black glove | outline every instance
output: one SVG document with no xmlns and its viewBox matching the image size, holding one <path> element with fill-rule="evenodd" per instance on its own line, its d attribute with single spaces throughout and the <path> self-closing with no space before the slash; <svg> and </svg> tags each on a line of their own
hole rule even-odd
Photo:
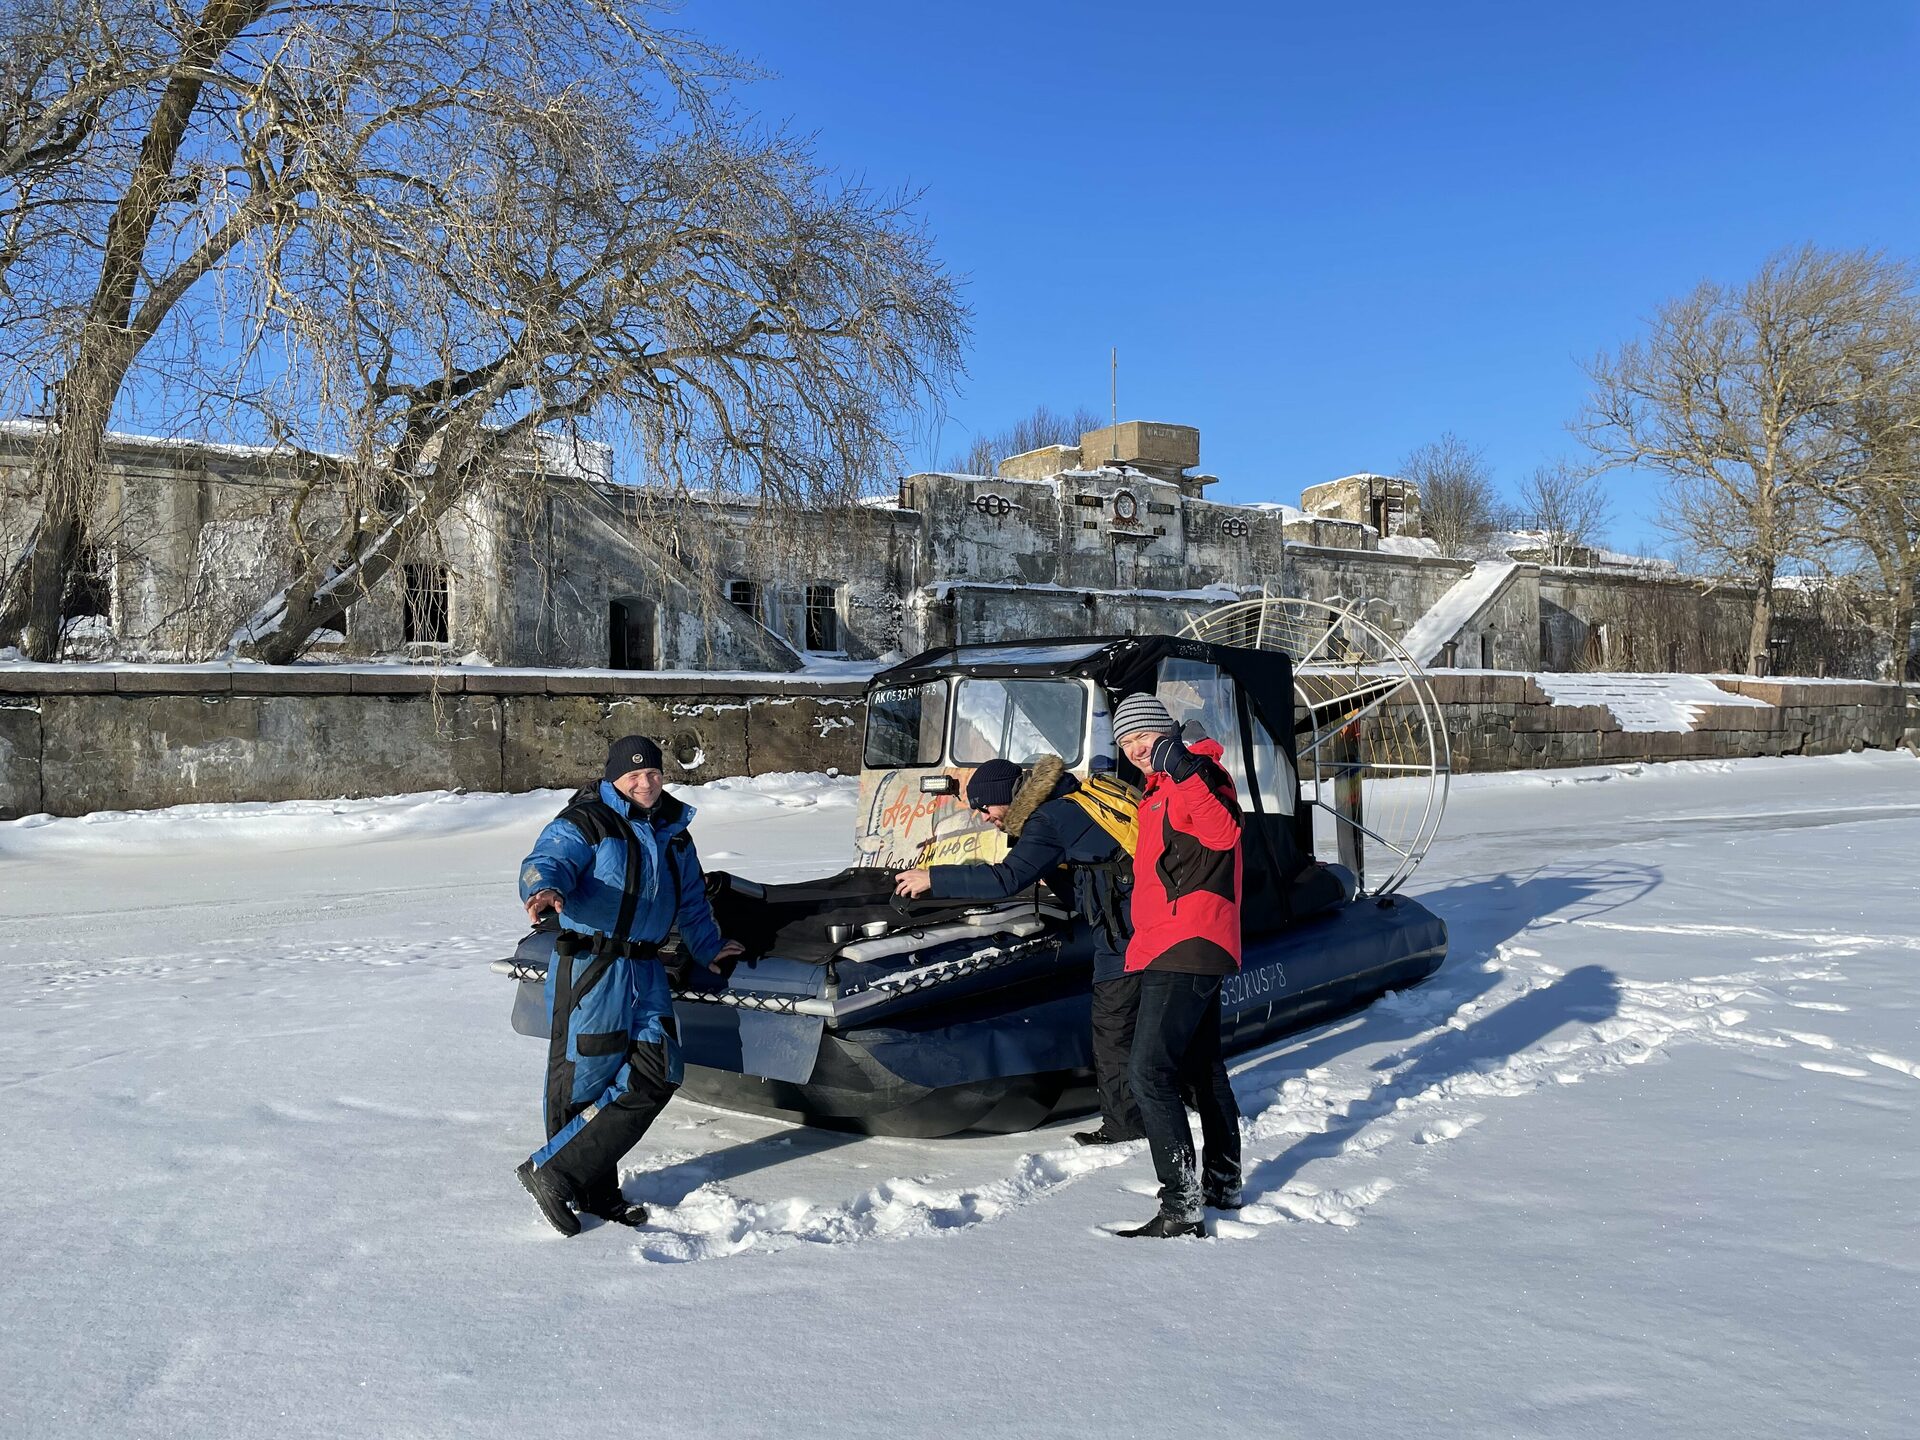
<svg viewBox="0 0 1920 1440">
<path fill-rule="evenodd" d="M 1189 746 L 1207 738 L 1207 734 L 1201 723 L 1195 719 L 1189 719 L 1182 724 L 1179 734 L 1181 741 Z"/>
<path fill-rule="evenodd" d="M 1151 753 L 1150 762 L 1152 769 L 1166 774 L 1176 783 L 1183 781 L 1199 771 L 1201 763 L 1175 735 L 1166 735 L 1156 742 Z"/>
</svg>

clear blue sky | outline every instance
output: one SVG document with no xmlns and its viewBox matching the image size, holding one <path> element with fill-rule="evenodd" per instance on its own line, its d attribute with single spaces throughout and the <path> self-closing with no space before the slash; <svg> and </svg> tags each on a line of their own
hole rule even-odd
<svg viewBox="0 0 1920 1440">
<path fill-rule="evenodd" d="M 1741 279 L 1772 249 L 1803 241 L 1920 255 L 1920 3 L 1894 3 L 1378 3 L 1369 5 L 1049 3 L 920 6 L 893 0 L 689 0 L 682 22 L 778 72 L 744 96 L 754 109 L 817 135 L 821 157 L 880 186 L 924 186 L 924 214 L 976 315 L 967 376 L 929 461 L 1043 403 L 1107 409 L 1109 346 L 1119 346 L 1121 417 L 1196 424 L 1222 499 L 1296 501 L 1302 486 L 1361 469 L 1391 470 L 1412 447 L 1448 428 L 1486 449 L 1503 485 L 1576 443 L 1564 428 L 1584 394 L 1580 360 L 1631 335 L 1657 302 L 1706 278 Z M 1654 546 L 1651 484 L 1631 476 L 1616 482 L 1614 542 Z"/>
</svg>

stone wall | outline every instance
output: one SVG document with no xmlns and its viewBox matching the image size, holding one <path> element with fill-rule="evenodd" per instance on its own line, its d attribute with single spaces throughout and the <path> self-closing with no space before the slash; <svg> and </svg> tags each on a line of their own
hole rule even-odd
<svg viewBox="0 0 1920 1440">
<path fill-rule="evenodd" d="M 1472 561 L 1393 555 L 1380 552 L 1289 544 L 1285 552 L 1285 570 L 1281 588 L 1283 594 L 1328 602 L 1335 596 L 1349 601 L 1364 598 L 1383 602 L 1392 612 L 1391 620 L 1375 607 L 1368 611 L 1397 640 L 1457 582 L 1475 572 Z"/>
<path fill-rule="evenodd" d="M 664 742 L 669 781 L 690 782 L 794 770 L 858 770 L 864 719 L 861 682 L 772 676 L 747 679 L 615 673 L 379 668 L 104 669 L 0 667 L 0 819 L 205 802 L 355 797 L 438 789 L 514 792 L 571 785 L 598 773 L 608 742 L 622 733 L 649 732 Z M 1802 754 L 1920 745 L 1920 694 L 1890 685 L 1720 679 L 1717 684 L 1775 707 L 1709 707 L 1691 732 L 1624 732 L 1605 707 L 1558 706 L 1525 674 L 1436 672 L 1432 679 L 1459 772 L 1636 761 Z"/>
<path fill-rule="evenodd" d="M 1920 746 L 1920 692 L 1874 683 L 1825 683 L 1715 678 L 1720 688 L 1767 702 L 1769 709 L 1739 705 L 1706 707 L 1690 731 L 1625 731 L 1606 706 L 1557 706 L 1528 674 L 1434 672 L 1431 677 L 1449 738 L 1454 771 L 1461 773 L 1649 761 L 1833 754 L 1859 750 Z M 1401 717 L 1389 706 L 1382 716 L 1390 724 Z"/>
<path fill-rule="evenodd" d="M 598 775 L 609 742 L 623 733 L 648 733 L 662 739 L 669 781 L 688 783 L 789 770 L 858 770 L 863 683 L 769 676 L 750 680 L 629 674 L 346 667 L 130 670 L 21 667 L 0 669 L 0 819 L 42 812 L 60 815 L 205 802 L 355 797 L 439 789 L 512 792 L 571 785 Z"/>
</svg>

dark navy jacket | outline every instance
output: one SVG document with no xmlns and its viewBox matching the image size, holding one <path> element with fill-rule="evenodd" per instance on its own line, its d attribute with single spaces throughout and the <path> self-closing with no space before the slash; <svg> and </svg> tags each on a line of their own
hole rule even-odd
<svg viewBox="0 0 1920 1440">
<path fill-rule="evenodd" d="M 1053 797 L 1037 806 L 1026 819 L 1006 858 L 998 863 L 930 867 L 931 897 L 946 899 L 1001 900 L 1024 891 L 1064 862 L 1103 863 L 1123 857 L 1123 848 L 1085 810 L 1065 797 L 1079 787 L 1073 776 L 1063 776 L 1054 788 Z M 1116 979 L 1124 975 L 1125 936 L 1116 947 L 1099 921 L 1105 901 L 1105 888 L 1115 883 L 1110 872 L 1073 869 L 1075 909 L 1094 927 L 1094 981 Z M 1128 896 L 1118 896 L 1117 911 L 1124 920 L 1128 913 Z"/>
</svg>

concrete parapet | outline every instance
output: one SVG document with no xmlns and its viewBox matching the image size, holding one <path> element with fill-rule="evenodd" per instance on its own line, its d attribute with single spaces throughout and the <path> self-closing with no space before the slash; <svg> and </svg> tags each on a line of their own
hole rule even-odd
<svg viewBox="0 0 1920 1440">
<path fill-rule="evenodd" d="M 860 680 L 579 672 L 327 667 L 123 670 L 0 666 L 0 820 L 43 811 L 64 815 L 195 802 L 351 797 L 441 789 L 511 791 L 573 786 L 598 776 L 608 742 L 623 733 L 648 733 L 662 741 L 671 783 L 794 770 L 858 770 L 864 722 Z M 1554 706 L 1532 677 L 1522 673 L 1438 672 L 1433 683 L 1456 769 L 1463 772 L 1650 760 L 1831 753 L 1920 743 L 1908 691 L 1888 685 L 1722 680 L 1725 690 L 1767 700 L 1769 706 L 1704 706 L 1690 730 L 1626 731 L 1604 705 Z M 1417 721 L 1418 707 L 1386 706 L 1369 723 Z"/>
</svg>

